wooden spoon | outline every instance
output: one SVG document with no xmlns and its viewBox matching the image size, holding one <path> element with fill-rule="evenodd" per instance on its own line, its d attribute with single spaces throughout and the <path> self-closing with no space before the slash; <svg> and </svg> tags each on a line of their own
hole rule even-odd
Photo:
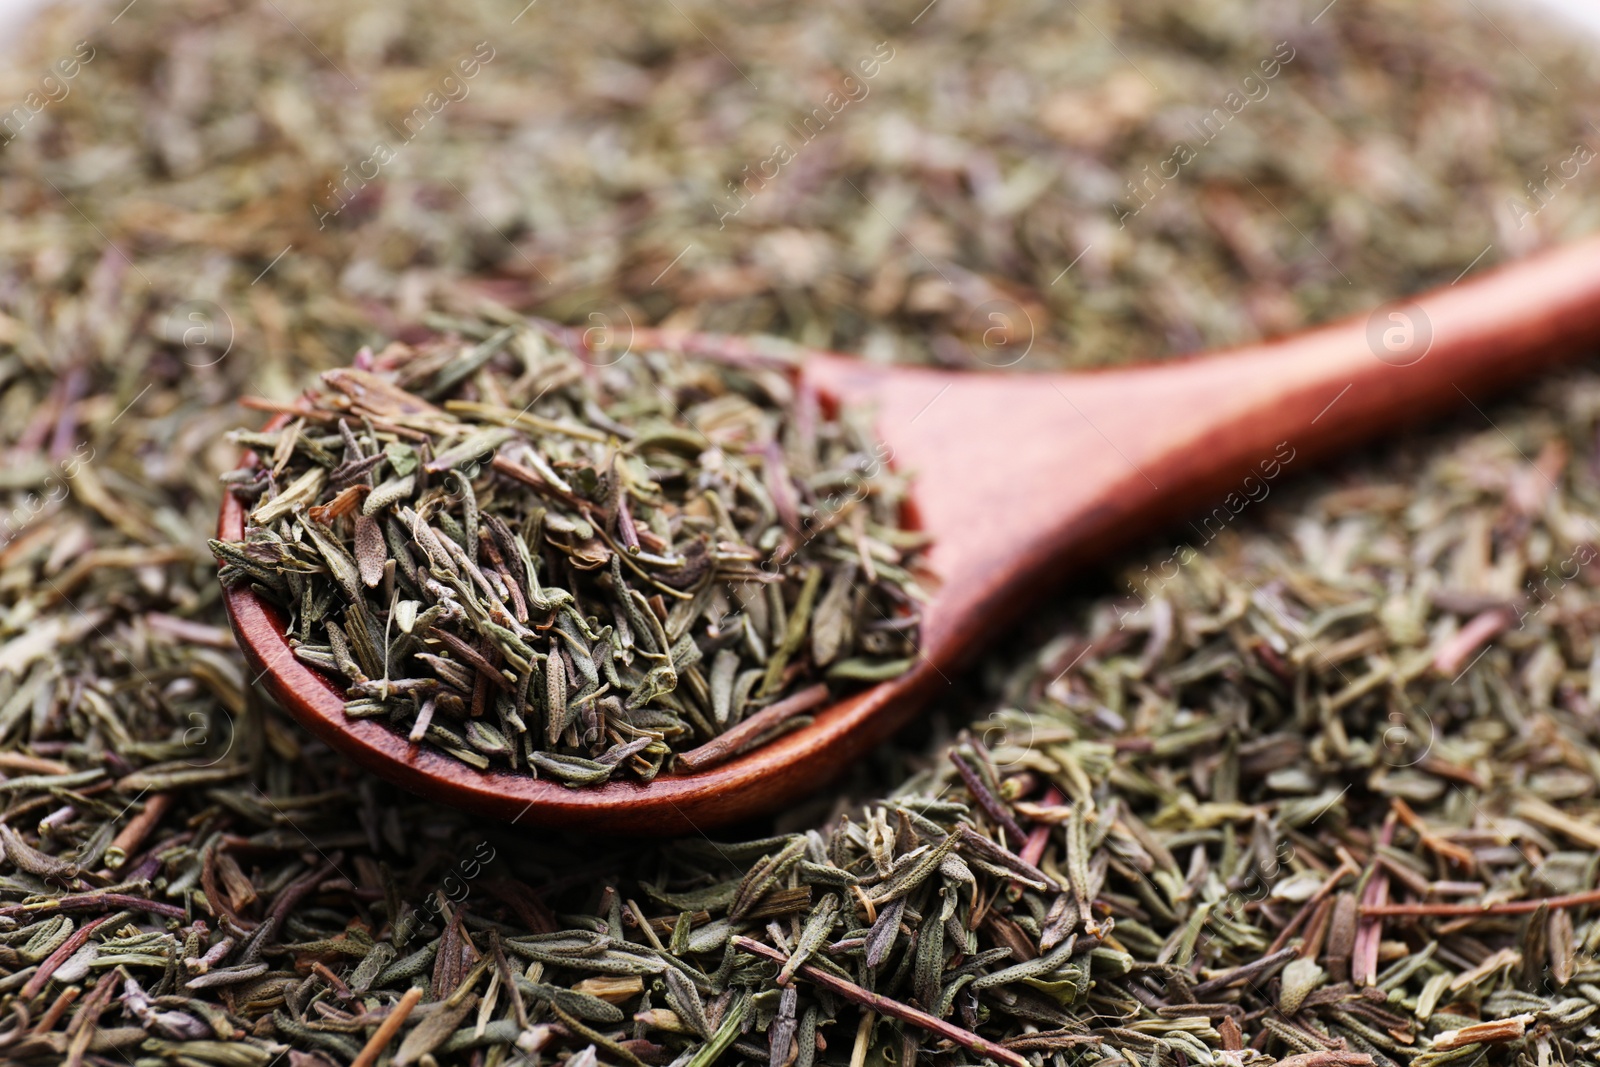
<svg viewBox="0 0 1600 1067">
<path fill-rule="evenodd" d="M 243 587 L 225 593 L 232 624 L 248 659 L 283 706 L 319 738 L 373 771 L 420 795 L 513 823 L 613 832 L 677 834 L 756 816 L 811 793 L 945 690 L 960 666 L 1068 571 L 1102 559 L 1175 517 L 1199 516 L 1181 539 L 1196 543 L 1314 461 L 1444 409 L 1488 405 L 1498 387 L 1600 343 L 1600 238 L 1565 247 L 1363 317 L 1270 343 L 1193 359 L 1093 373 L 969 373 L 872 365 L 829 353 L 808 354 L 802 370 L 826 396 L 878 405 L 878 428 L 897 469 L 912 472 L 915 513 L 934 541 L 927 563 L 940 582 L 924 614 L 921 658 L 909 673 L 817 711 L 813 723 L 719 766 L 692 775 L 667 775 L 646 786 L 624 781 L 576 789 L 506 771 L 481 772 L 406 739 L 375 721 L 347 719 L 339 687 L 292 656 L 278 611 Z M 634 344 L 735 351 L 738 339 L 640 334 Z M 241 539 L 245 515 L 238 501 L 224 498 L 219 537 Z M 1004 362 L 1025 350 L 1026 337 L 1014 339 Z"/>
</svg>

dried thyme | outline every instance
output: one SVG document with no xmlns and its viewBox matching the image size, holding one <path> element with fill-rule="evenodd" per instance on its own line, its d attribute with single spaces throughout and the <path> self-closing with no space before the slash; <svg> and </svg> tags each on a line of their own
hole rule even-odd
<svg viewBox="0 0 1600 1067">
<path fill-rule="evenodd" d="M 1336 316 L 1595 227 L 1592 165 L 1570 178 L 1575 146 L 1592 144 L 1593 61 L 1542 22 L 1444 0 L 1342 0 L 1335 5 L 997 1 L 913 8 L 551 5 L 460 4 L 449 15 L 345 1 L 233 6 L 145 0 L 122 11 L 75 5 L 23 36 L 8 109 L 78 56 L 79 72 L 0 151 L 0 425 L 5 513 L 0 553 L 0 804 L 22 847 L 0 865 L 0 1058 L 9 1063 L 329 1067 L 367 1054 L 465 1065 L 647 1063 L 655 1045 L 688 1064 L 834 1064 L 974 1063 L 971 1053 L 822 998 L 805 973 L 846 953 L 851 980 L 1048 1065 L 1217 1063 L 1495 1067 L 1595 1062 L 1595 907 L 1570 905 L 1596 886 L 1594 583 L 1579 546 L 1596 544 L 1595 381 L 1579 375 L 1528 412 L 1480 401 L 1507 437 L 1458 430 L 1439 447 L 1400 446 L 1321 494 L 1275 498 L 1163 593 L 1137 574 L 1135 601 L 1094 600 L 1085 625 L 1037 619 L 1034 646 L 1004 688 L 993 765 L 965 760 L 1029 838 L 1015 855 L 1080 892 L 1138 968 L 1119 979 L 1105 955 L 1090 961 L 1111 1002 L 1061 1008 L 1073 1025 L 1023 1014 L 1078 988 L 1027 974 L 978 991 L 974 1026 L 964 992 L 1060 936 L 1030 912 L 1047 894 L 967 864 L 998 922 L 928 935 L 882 924 L 873 969 L 803 893 L 835 894 L 846 922 L 874 929 L 839 864 L 860 860 L 856 834 L 822 864 L 803 854 L 741 918 L 741 934 L 784 952 L 793 968 L 712 953 L 729 910 L 716 896 L 784 847 L 769 841 L 631 848 L 496 835 L 357 773 L 254 695 L 221 613 L 208 536 L 241 394 L 291 399 L 301 382 L 382 336 L 428 339 L 436 314 L 476 315 L 486 299 L 588 327 L 592 316 L 783 336 L 881 358 L 981 362 L 982 305 L 1006 297 L 1035 318 L 1030 368 L 1108 361 L 1241 341 Z M 956 822 L 1002 843 L 940 747 L 922 759 L 903 746 L 873 770 L 865 797 L 905 787 L 910 832 L 841 801 L 891 864 Z M 723 230 L 712 210 L 787 128 L 885 39 L 895 51 L 870 89 Z M 486 37 L 499 52 L 471 89 L 324 229 L 311 207 Z M 1145 184 L 1190 131 L 1286 39 L 1296 57 L 1175 181 Z M 559 968 L 505 949 L 509 939 L 603 927 L 612 942 L 685 962 L 658 975 L 617 974 L 606 948 Z M 1298 942 L 1301 957 L 1252 987 L 1234 969 Z M 782 840 L 840 833 L 815 805 L 791 813 Z M 339 869 L 296 900 L 283 895 L 327 859 Z M 271 912 L 284 918 L 251 961 L 245 943 Z M 1357 945 L 1377 984 L 1351 995 Z M 699 977 L 752 994 L 741 1013 Z M 1111 800 L 1139 817 L 1102 837 Z M 1431 653 L 1436 666 L 1413 678 L 1402 652 Z M 1483 915 L 1428 914 L 1481 900 Z M 1387 904 L 1359 899 L 1382 876 Z"/>
<path fill-rule="evenodd" d="M 581 359 L 544 330 L 510 324 L 473 343 L 396 344 L 357 367 L 329 372 L 278 430 L 233 435 L 269 460 L 231 476 L 232 491 L 251 507 L 243 542 L 212 542 L 226 584 L 248 583 L 287 612 L 296 657 L 344 681 L 350 717 L 376 718 L 477 768 L 502 767 L 581 786 L 623 776 L 651 781 L 678 751 L 681 770 L 703 770 L 796 726 L 840 688 L 901 673 L 914 655 L 921 599 L 911 569 L 923 540 L 900 526 L 903 489 L 856 411 L 835 416 L 781 367 L 696 361 L 666 352 L 640 352 L 613 362 Z"/>
</svg>

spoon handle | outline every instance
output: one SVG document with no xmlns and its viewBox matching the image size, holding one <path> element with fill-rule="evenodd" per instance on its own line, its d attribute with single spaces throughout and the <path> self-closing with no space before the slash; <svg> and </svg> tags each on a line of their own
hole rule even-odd
<svg viewBox="0 0 1600 1067">
<path fill-rule="evenodd" d="M 940 665 L 964 659 L 1001 623 L 1021 612 L 1053 578 L 1124 548 L 1162 524 L 1193 517 L 1198 525 L 1178 531 L 1182 541 L 1209 540 L 1246 501 L 1264 498 L 1266 481 L 1445 410 L 1489 404 L 1498 390 L 1555 362 L 1600 348 L 1600 241 L 1599 237 L 1569 245 L 1340 323 L 1246 348 L 1125 369 L 1071 374 L 971 374 L 912 368 L 883 368 L 819 354 L 806 362 L 806 374 L 828 393 L 877 404 L 879 426 L 899 468 L 914 473 L 916 509 L 935 542 L 928 562 L 943 584 L 923 631 L 928 655 Z"/>
<path fill-rule="evenodd" d="M 1258 419 L 1257 429 L 1238 435 L 1258 452 L 1280 434 L 1293 434 L 1311 456 L 1321 456 L 1447 409 L 1490 404 L 1498 390 L 1561 360 L 1594 351 L 1600 344 L 1600 238 L 1593 237 L 1412 298 L 1385 305 L 1366 315 L 1267 344 L 1178 364 L 1162 393 L 1183 395 L 1227 413 L 1217 421 L 1245 430 Z"/>
</svg>

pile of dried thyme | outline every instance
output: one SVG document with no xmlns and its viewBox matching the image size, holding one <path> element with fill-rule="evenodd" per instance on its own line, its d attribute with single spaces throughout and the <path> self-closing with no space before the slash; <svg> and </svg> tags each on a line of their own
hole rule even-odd
<svg viewBox="0 0 1600 1067">
<path fill-rule="evenodd" d="M 28 1065 L 310 1067 L 352 1062 L 614 1065 L 665 1056 L 701 1067 L 798 1061 L 813 1020 L 816 1063 L 888 1067 L 916 1040 L 919 1060 L 953 1067 L 983 1056 L 907 1019 L 959 983 L 946 1025 L 1002 1044 L 1037 1067 L 1179 1063 L 1524 1067 L 1595 1062 L 1597 793 L 1595 649 L 1600 603 L 1586 551 L 1600 542 L 1595 377 L 1579 375 L 1526 411 L 1481 402 L 1502 434 L 1473 427 L 1344 472 L 1332 490 L 1281 495 L 1210 546 L 1164 548 L 1130 574 L 1136 600 L 1100 596 L 1039 619 L 1011 677 L 999 652 L 984 671 L 1005 711 L 962 758 L 976 790 L 934 743 L 925 761 L 908 740 L 862 772 L 848 828 L 814 800 L 744 845 L 534 840 L 420 803 L 354 771 L 261 700 L 231 643 L 208 551 L 241 395 L 292 403 L 301 385 L 367 344 L 433 342 L 502 304 L 581 326 L 653 322 L 783 336 L 887 359 L 980 363 L 993 300 L 1027 312 L 1039 336 L 1025 368 L 1108 362 L 1248 339 L 1337 316 L 1594 227 L 1593 168 L 1570 169 L 1593 136 L 1593 56 L 1489 5 L 1423 0 L 937 3 L 752 10 L 729 3 L 459 4 L 437 14 L 362 0 L 143 0 L 125 9 L 63 8 L 29 38 L 27 63 L 0 71 L 0 115 L 22 105 L 0 157 L 0 1060 Z M 1068 958 L 972 988 L 1041 950 L 1051 909 L 1078 884 L 1095 897 Z M 854 98 L 769 181 L 743 184 L 827 97 L 856 75 Z M 829 893 L 839 921 L 785 991 L 759 944 L 788 958 Z M 419 128 L 414 110 L 470 57 L 482 70 Z M 365 167 L 377 139 L 397 150 L 376 178 L 329 190 Z M 921 876 L 891 931 L 873 902 Z M 957 864 L 917 870 L 953 827 Z M 969 833 L 1034 864 L 1046 881 L 996 858 Z M 891 1004 L 827 987 L 832 968 Z M 616 961 L 659 961 L 634 991 Z M 1242 80 L 1277 58 L 1269 96 Z"/>
<path fill-rule="evenodd" d="M 839 685 L 886 680 L 910 667 L 918 630 L 920 593 L 909 569 L 922 538 L 899 527 L 904 492 L 859 411 L 829 418 L 815 393 L 777 366 L 717 363 L 659 351 L 588 361 L 540 330 L 514 323 L 469 342 L 392 346 L 354 367 L 324 373 L 322 389 L 288 410 L 283 429 L 232 435 L 271 460 L 232 475 L 233 491 L 251 507 L 243 542 L 212 542 L 224 584 L 247 584 L 288 611 L 296 657 L 345 681 L 351 718 L 379 718 L 480 770 L 499 765 L 573 785 L 594 785 L 620 775 L 651 781 L 677 750 L 677 770 L 702 770 L 799 726 Z"/>
</svg>

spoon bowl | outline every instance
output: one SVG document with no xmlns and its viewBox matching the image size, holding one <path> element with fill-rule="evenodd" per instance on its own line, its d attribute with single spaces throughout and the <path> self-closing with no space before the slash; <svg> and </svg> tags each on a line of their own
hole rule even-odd
<svg viewBox="0 0 1600 1067">
<path fill-rule="evenodd" d="M 911 473 L 914 512 L 932 540 L 926 566 L 936 581 L 923 615 L 920 655 L 910 671 L 815 711 L 813 722 L 723 764 L 692 774 L 664 774 L 648 786 L 623 780 L 577 789 L 506 770 L 478 771 L 370 721 L 347 718 L 340 687 L 293 656 L 280 611 L 243 586 L 223 591 L 233 630 L 257 677 L 302 726 L 361 765 L 419 795 L 496 819 L 526 825 L 657 835 L 699 831 L 768 812 L 815 791 L 937 696 L 966 662 L 1066 574 L 1101 560 L 1175 519 L 1193 515 L 1204 540 L 1270 491 L 1270 483 L 1340 451 L 1448 409 L 1481 406 L 1512 381 L 1600 346 L 1600 240 L 1591 238 L 1364 316 L 1260 345 L 1153 365 L 1086 373 L 974 373 L 872 365 L 831 353 L 807 353 L 801 371 L 827 399 L 875 405 L 878 432 L 896 469 Z M 732 356 L 749 350 L 736 338 L 640 330 L 632 345 Z M 225 495 L 218 537 L 242 539 L 246 509 Z"/>
</svg>

